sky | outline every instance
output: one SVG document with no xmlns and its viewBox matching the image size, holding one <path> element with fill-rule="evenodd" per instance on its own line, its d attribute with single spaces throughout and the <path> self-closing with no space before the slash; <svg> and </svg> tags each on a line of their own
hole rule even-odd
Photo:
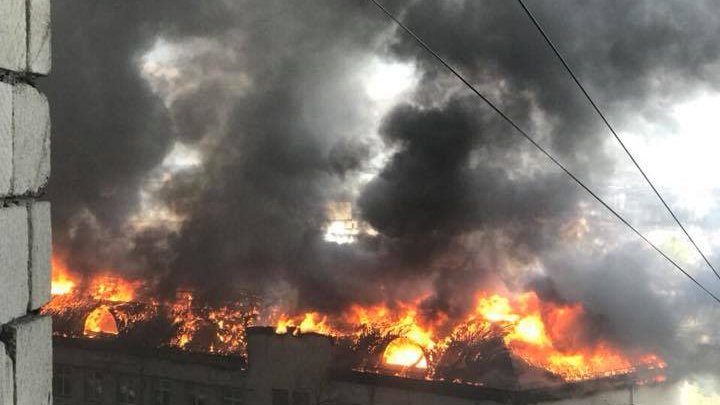
<svg viewBox="0 0 720 405">
<path fill-rule="evenodd" d="M 426 291 L 425 308 L 461 314 L 470 304 L 473 292 L 483 288 L 534 289 L 549 299 L 578 301 L 605 320 L 600 332 L 625 347 L 658 350 L 668 358 L 676 373 L 702 377 L 717 373 L 720 308 L 533 148 L 368 1 L 312 0 L 116 1 L 111 0 L 53 2 L 53 73 L 39 84 L 51 98 L 53 125 L 53 171 L 47 194 L 53 203 L 54 250 L 85 275 L 109 269 L 154 282 L 160 296 L 190 284 L 209 300 L 226 298 L 239 288 L 255 290 L 287 306 L 332 311 L 357 303 L 402 301 Z M 716 0 L 526 1 L 634 155 L 713 263 L 720 265 L 720 181 L 717 155 L 720 94 L 720 22 Z M 516 3 L 485 0 L 387 0 L 382 3 L 590 187 L 711 290 L 720 295 L 720 282 L 701 261 Z M 326 240 L 326 207 L 337 201 L 349 201 L 364 230 L 351 245 Z"/>
</svg>

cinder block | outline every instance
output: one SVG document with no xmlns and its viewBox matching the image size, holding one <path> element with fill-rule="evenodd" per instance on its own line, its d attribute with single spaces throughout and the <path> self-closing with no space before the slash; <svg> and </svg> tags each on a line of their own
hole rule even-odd
<svg viewBox="0 0 720 405">
<path fill-rule="evenodd" d="M 9 84 L 0 82 L 0 196 L 5 196 L 10 193 L 12 173 L 12 161 L 13 141 L 12 122 L 13 100 L 13 88 Z"/>
<path fill-rule="evenodd" d="M 0 405 L 14 405 L 14 387 L 13 366 L 11 358 L 7 352 L 4 344 L 0 341 Z"/>
<path fill-rule="evenodd" d="M 28 47 L 27 54 L 28 70 L 37 74 L 47 75 L 50 71 L 51 67 L 51 55 L 50 0 L 28 0 L 29 25 L 28 30 Z"/>
<path fill-rule="evenodd" d="M 52 342 L 51 338 L 52 328 L 52 322 L 50 316 L 30 316 L 19 320 L 5 326 L 3 334 L 8 345 L 10 354 L 14 362 L 15 380 L 15 396 L 17 405 L 52 405 Z"/>
<path fill-rule="evenodd" d="M 27 311 L 29 299 L 28 270 L 28 262 L 29 256 L 28 247 L 29 243 L 28 236 L 28 220 L 26 206 L 14 206 L 12 207 L 0 208 L 0 324 L 4 324 L 11 320 L 24 315 Z"/>
<path fill-rule="evenodd" d="M 52 251 L 51 228 L 51 207 L 49 202 L 45 201 L 31 203 L 28 207 L 30 248 L 29 251 L 30 256 L 29 263 L 30 268 L 29 275 L 30 294 L 29 305 L 29 310 L 33 310 L 38 309 L 49 301 L 51 297 L 51 257 Z"/>
<path fill-rule="evenodd" d="M 50 172 L 50 124 L 49 107 L 47 98 L 33 87 L 25 84 L 14 85 L 14 111 L 13 118 L 14 136 L 12 192 L 16 195 L 23 195 L 31 193 L 36 193 L 46 185 Z"/>
<path fill-rule="evenodd" d="M 26 0 L 0 0 L 0 68 L 16 71 L 24 71 L 26 67 L 26 49 L 27 45 L 26 26 Z"/>
</svg>

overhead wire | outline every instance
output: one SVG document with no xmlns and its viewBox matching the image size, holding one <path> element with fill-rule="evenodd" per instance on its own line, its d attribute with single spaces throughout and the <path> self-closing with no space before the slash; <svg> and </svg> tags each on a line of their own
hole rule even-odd
<svg viewBox="0 0 720 405">
<path fill-rule="evenodd" d="M 588 101 L 610 131 L 621 147 L 668 212 L 703 259 L 720 281 L 720 275 L 696 242 L 674 212 L 638 162 L 594 100 L 581 82 L 557 47 L 550 38 L 530 9 L 525 4 L 523 0 L 517 0 L 520 5 L 533 24 L 536 28 L 570 75 Z"/>
<path fill-rule="evenodd" d="M 720 305 L 720 298 L 712 292 L 653 243 L 618 212 L 605 202 L 602 198 L 586 185 L 565 166 L 550 153 L 506 114 L 467 80 L 452 66 L 447 62 L 423 40 L 386 8 L 376 0 L 367 0 L 372 3 L 405 32 L 409 35 L 426 51 L 430 54 L 447 69 L 470 90 L 485 103 L 522 136 L 557 166 L 576 183 L 602 205 L 611 213 L 678 270 L 715 301 Z"/>
</svg>

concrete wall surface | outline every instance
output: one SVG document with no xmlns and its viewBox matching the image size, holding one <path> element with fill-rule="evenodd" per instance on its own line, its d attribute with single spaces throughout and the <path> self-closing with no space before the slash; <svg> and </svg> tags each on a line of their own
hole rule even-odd
<svg viewBox="0 0 720 405">
<path fill-rule="evenodd" d="M 307 405 L 320 403 L 328 389 L 327 371 L 332 360 L 333 344 L 329 337 L 316 334 L 308 334 L 297 336 L 292 334 L 276 335 L 271 328 L 250 328 L 247 333 L 248 345 L 248 359 L 249 367 L 247 383 L 247 403 L 262 405 Z"/>
<path fill-rule="evenodd" d="M 52 403 L 52 360 L 51 319 L 38 314 L 39 308 L 50 300 L 51 225 L 50 220 L 50 203 L 41 200 L 50 174 L 50 117 L 48 99 L 34 86 L 38 79 L 50 72 L 50 0 L 0 0 L 0 405 L 44 405 Z"/>
</svg>

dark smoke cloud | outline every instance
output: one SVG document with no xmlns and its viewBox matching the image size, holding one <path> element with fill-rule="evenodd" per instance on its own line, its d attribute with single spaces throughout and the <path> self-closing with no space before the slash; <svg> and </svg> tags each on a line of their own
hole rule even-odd
<svg viewBox="0 0 720 405">
<path fill-rule="evenodd" d="M 400 149 L 376 179 L 367 186 L 358 202 L 366 220 L 385 235 L 396 238 L 421 239 L 428 236 L 441 240 L 452 240 L 459 235 L 486 227 L 502 227 L 512 223 L 530 224 L 536 220 L 573 212 L 577 189 L 557 173 L 512 181 L 509 174 L 492 155 L 499 136 L 507 136 L 507 132 L 484 126 L 483 119 L 490 119 L 477 110 L 475 100 L 465 97 L 451 100 L 441 109 L 428 109 L 412 106 L 400 106 L 390 113 L 381 131 L 387 143 L 399 145 Z M 479 152 L 484 156 L 473 163 L 471 157 Z M 511 143 L 506 148 L 517 146 Z"/>
<path fill-rule="evenodd" d="M 49 193 L 54 203 L 54 243 L 71 258 L 73 268 L 86 272 L 95 270 L 101 260 L 109 261 L 113 252 L 106 246 L 109 240 L 122 238 L 125 221 L 138 206 L 138 191 L 143 179 L 167 154 L 173 138 L 168 113 L 158 98 L 152 95 L 138 71 L 137 60 L 152 44 L 157 33 L 167 29 L 176 32 L 212 34 L 212 26 L 207 20 L 224 21 L 223 15 L 212 5 L 199 6 L 193 1 L 123 2 L 102 1 L 98 2 L 69 1 L 52 5 L 54 36 L 53 72 L 51 78 L 43 81 L 42 86 L 52 100 L 53 131 L 56 142 L 53 148 L 53 177 L 49 187 Z"/>
<path fill-rule="evenodd" d="M 352 302 L 368 303 L 410 298 L 418 288 L 429 286 L 434 293 L 422 304 L 429 317 L 438 310 L 457 317 L 470 305 L 475 289 L 505 282 L 517 286 L 533 280 L 521 269 L 539 261 L 551 280 L 531 287 L 556 300 L 578 300 L 605 317 L 598 331 L 631 348 L 642 344 L 671 352 L 687 341 L 677 337 L 678 325 L 700 302 L 695 292 L 677 284 L 665 287 L 683 290 L 669 305 L 650 270 L 662 265 L 625 240 L 607 251 L 567 242 L 567 224 L 586 214 L 587 197 L 458 84 L 408 37 L 399 33 L 370 3 L 329 1 L 198 2 L 190 1 L 121 2 L 72 0 L 53 4 L 55 52 L 54 73 L 43 85 L 52 99 L 54 127 L 53 172 L 49 192 L 54 204 L 55 245 L 78 271 L 89 272 L 109 267 L 159 280 L 164 292 L 191 285 L 207 297 L 223 299 L 238 286 L 290 298 L 298 307 L 337 311 Z M 654 122 L 671 122 L 663 113 L 670 96 L 681 99 L 702 88 L 717 87 L 720 24 L 712 1 L 593 1 L 578 4 L 542 2 L 530 5 L 620 130 L 636 114 Z M 619 165 L 605 147 L 608 134 L 514 2 L 458 1 L 387 2 L 411 27 L 591 185 L 600 187 Z M 358 80 L 360 69 L 372 55 L 394 61 L 415 63 L 421 80 L 412 96 L 383 116 L 378 139 L 366 133 L 374 111 Z M 177 229 L 135 228 L 127 223 L 140 207 L 140 192 L 177 141 L 201 151 L 203 163 L 162 180 L 152 196 L 183 218 Z M 353 199 L 362 218 L 381 234 L 361 238 L 357 244 L 338 246 L 321 240 L 327 201 Z M 148 80 L 139 69 L 141 58 L 160 38 L 185 51 L 174 63 L 181 81 Z M 346 184 L 368 167 L 377 150 L 395 150 L 377 176 L 359 191 Z M 595 240 L 616 240 L 623 228 L 590 224 Z M 574 249 L 591 249 L 588 257 Z M 631 266 L 638 273 L 621 273 Z"/>
<path fill-rule="evenodd" d="M 630 240 L 599 255 L 596 248 L 584 246 L 584 253 L 578 254 L 562 249 L 549 256 L 545 263 L 555 291 L 561 292 L 563 299 L 584 302 L 588 312 L 602 317 L 603 328 L 596 331 L 601 335 L 608 337 L 622 346 L 638 352 L 652 350 L 664 354 L 672 367 L 670 371 L 673 375 L 712 373 L 717 373 L 717 357 L 707 355 L 708 345 L 698 344 L 703 334 L 712 333 L 710 325 L 720 312 L 715 306 L 708 305 L 707 298 L 697 293 L 695 286 L 677 274 L 671 266 L 638 241 Z"/>
</svg>

